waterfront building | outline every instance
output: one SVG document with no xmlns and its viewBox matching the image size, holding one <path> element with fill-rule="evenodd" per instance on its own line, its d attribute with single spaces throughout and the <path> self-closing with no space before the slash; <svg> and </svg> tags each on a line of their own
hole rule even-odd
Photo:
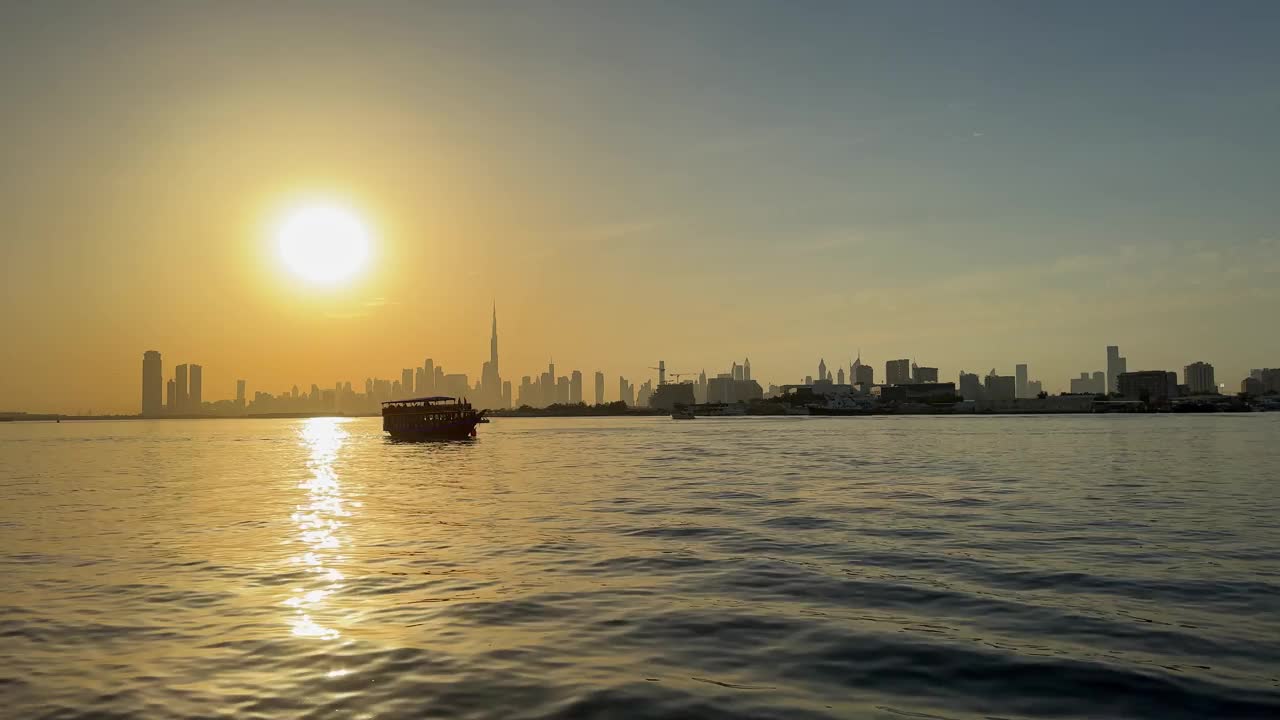
<svg viewBox="0 0 1280 720">
<path fill-rule="evenodd" d="M 189 389 L 187 397 L 187 412 L 196 413 L 202 412 L 202 365 L 191 364 L 189 370 Z"/>
<path fill-rule="evenodd" d="M 742 380 L 744 376 L 744 368 L 735 362 L 731 364 L 731 376 L 736 381 Z"/>
<path fill-rule="evenodd" d="M 414 370 L 411 368 L 406 368 L 402 370 L 400 382 L 400 390 L 404 398 L 412 397 L 414 390 Z"/>
<path fill-rule="evenodd" d="M 646 380 L 639 388 L 636 393 L 636 405 L 639 407 L 648 407 L 653 393 L 653 385 L 651 380 Z"/>
<path fill-rule="evenodd" d="M 569 402 L 572 404 L 578 404 L 583 402 L 583 377 L 581 371 L 575 370 L 571 372 L 570 383 L 570 391 Z"/>
<path fill-rule="evenodd" d="M 1215 380 L 1213 365 L 1201 361 L 1197 361 L 1184 367 L 1184 384 L 1188 386 L 1190 393 L 1196 395 L 1217 393 L 1217 386 Z"/>
<path fill-rule="evenodd" d="M 1178 395 L 1178 386 L 1176 373 L 1158 370 L 1149 371 L 1123 372 L 1117 378 L 1117 392 L 1126 399 L 1143 401 L 1153 405 L 1165 404 Z"/>
<path fill-rule="evenodd" d="M 1012 376 L 998 376 L 993 369 L 984 379 L 984 399 L 988 406 L 995 407 L 1012 404 L 1016 397 L 1016 378 Z"/>
<path fill-rule="evenodd" d="M 175 380 L 171 379 L 167 381 L 166 390 L 166 402 L 165 406 L 166 412 L 173 414 L 176 410 L 176 384 Z"/>
<path fill-rule="evenodd" d="M 650 407 L 671 411 L 678 405 L 691 406 L 695 404 L 694 383 L 687 381 L 686 382 L 670 383 L 659 385 L 654 392 L 648 403 Z"/>
<path fill-rule="evenodd" d="M 751 366 L 749 358 L 746 358 L 744 362 L 743 369 L 743 381 L 749 381 L 752 379 L 751 370 Z"/>
<path fill-rule="evenodd" d="M 633 383 L 628 382 L 626 378 L 619 376 L 619 399 L 626 405 L 630 407 L 635 405 L 635 399 L 634 395 L 635 389 Z"/>
<path fill-rule="evenodd" d="M 934 367 L 926 367 L 916 366 L 913 362 L 912 367 L 912 376 L 913 382 L 917 384 L 930 383 L 938 383 L 938 368 Z"/>
<path fill-rule="evenodd" d="M 1106 371 L 1107 393 L 1119 392 L 1118 385 L 1118 377 L 1127 371 L 1127 358 L 1120 356 L 1118 346 L 1106 346 L 1106 353 L 1107 358 Z"/>
<path fill-rule="evenodd" d="M 236 404 L 240 409 L 244 409 L 246 405 L 246 381 L 242 379 L 237 380 L 236 400 Z"/>
<path fill-rule="evenodd" d="M 1015 393 L 1017 398 L 1024 398 L 1029 397 L 1028 378 L 1028 365 L 1025 363 L 1015 364 Z"/>
<path fill-rule="evenodd" d="M 163 401 L 164 385 L 161 352 L 153 350 L 144 351 L 142 371 L 142 385 L 141 414 L 145 417 L 157 417 L 163 413 Z"/>
<path fill-rule="evenodd" d="M 600 371 L 595 371 L 595 391 L 594 393 L 596 405 L 604 405 L 605 390 L 604 387 L 605 381 L 605 377 L 604 373 Z"/>
<path fill-rule="evenodd" d="M 1038 398 L 1043 391 L 1043 383 L 1039 380 L 1035 380 L 1031 381 L 1028 381 L 1026 386 L 1027 398 Z"/>
<path fill-rule="evenodd" d="M 901 384 L 906 384 L 911 382 L 911 361 L 908 359 L 900 359 L 896 360 L 891 360 L 886 362 L 886 384 L 890 385 Z"/>
<path fill-rule="evenodd" d="M 845 371 L 843 367 L 839 368 L 838 367 L 836 384 L 841 385 L 845 385 Z"/>
<path fill-rule="evenodd" d="M 188 388 L 188 364 L 182 364 L 175 367 L 174 371 L 175 373 L 174 379 L 176 387 L 175 406 L 170 409 L 170 413 L 179 414 L 187 412 Z"/>
<path fill-rule="evenodd" d="M 824 381 L 828 379 L 828 374 L 824 359 L 820 359 L 820 362 L 818 366 L 818 370 L 817 377 L 819 381 Z"/>
<path fill-rule="evenodd" d="M 864 391 L 868 391 L 874 383 L 874 370 L 873 366 L 861 363 L 860 352 L 852 366 L 850 380 L 852 384 L 861 385 Z"/>
<path fill-rule="evenodd" d="M 735 380 L 731 373 L 721 373 L 717 377 L 708 379 L 706 403 L 739 403 L 763 398 L 764 391 L 756 380 Z"/>
<path fill-rule="evenodd" d="M 1266 390 L 1265 386 L 1261 380 L 1252 375 L 1241 381 L 1240 392 L 1250 396 L 1258 396 L 1264 394 Z"/>
<path fill-rule="evenodd" d="M 522 376 L 519 391 L 518 402 L 520 406 L 540 407 L 541 403 L 541 397 L 539 385 L 533 382 L 531 376 Z"/>
<path fill-rule="evenodd" d="M 697 383 L 695 387 L 695 399 L 698 404 L 702 404 L 708 402 L 708 382 L 705 369 L 700 371 Z"/>
<path fill-rule="evenodd" d="M 419 389 L 423 397 L 436 396 L 436 371 L 434 362 L 430 357 L 424 360 L 423 372 L 423 379 L 424 383 Z"/>
<path fill-rule="evenodd" d="M 885 386 L 880 389 L 880 395 L 883 402 L 911 403 L 928 403 L 953 402 L 956 398 L 956 383 L 905 383 L 892 386 Z"/>
<path fill-rule="evenodd" d="M 982 384 L 981 378 L 975 373 L 968 373 L 962 370 L 959 375 L 959 393 L 964 400 L 977 402 L 982 399 L 983 395 Z"/>
</svg>

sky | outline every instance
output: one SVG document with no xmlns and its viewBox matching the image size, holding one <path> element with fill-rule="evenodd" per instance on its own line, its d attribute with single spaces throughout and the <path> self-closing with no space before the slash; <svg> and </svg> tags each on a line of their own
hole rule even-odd
<svg viewBox="0 0 1280 720">
<path fill-rule="evenodd" d="M 620 373 L 639 385 L 661 358 L 670 370 L 720 372 L 749 356 L 756 379 L 784 384 L 861 355 L 883 379 L 884 361 L 902 356 L 941 369 L 943 380 L 1026 362 L 1049 391 L 1067 390 L 1069 377 L 1105 368 L 1105 345 L 1119 344 L 1132 369 L 1172 369 L 1203 359 L 1232 390 L 1252 367 L 1280 366 L 1280 133 L 1280 3 L 1268 2 L 443 2 L 3 3 L 0 12 L 0 410 L 138 412 L 143 350 L 161 350 L 166 378 L 181 361 L 204 365 L 204 399 L 230 398 L 240 377 L 251 392 L 397 375 L 427 358 L 476 378 L 488 353 L 489 312 L 497 302 L 504 379 L 537 374 L 553 356 L 559 370 L 605 371 L 612 400 Z M 291 275 L 276 258 L 272 230 L 293 204 L 322 196 L 362 216 L 375 239 L 367 269 L 340 287 L 314 287 Z"/>
</svg>

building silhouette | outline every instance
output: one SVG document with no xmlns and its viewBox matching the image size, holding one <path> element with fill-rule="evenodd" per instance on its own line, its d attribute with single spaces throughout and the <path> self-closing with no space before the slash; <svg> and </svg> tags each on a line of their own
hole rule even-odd
<svg viewBox="0 0 1280 720">
<path fill-rule="evenodd" d="M 141 414 L 145 417 L 156 417 L 162 415 L 164 409 L 163 402 L 164 384 L 161 355 L 159 351 L 149 350 L 144 352 L 142 371 L 142 383 Z"/>
<path fill-rule="evenodd" d="M 751 364 L 749 358 L 746 358 L 743 365 L 743 381 L 749 381 L 752 379 L 751 370 Z"/>
<path fill-rule="evenodd" d="M 635 406 L 635 391 L 634 384 L 628 382 L 626 378 L 619 376 L 619 400 L 628 406 Z"/>
<path fill-rule="evenodd" d="M 885 383 L 889 385 L 906 384 L 911 382 L 911 361 L 908 359 L 900 359 L 896 360 L 891 360 L 886 362 L 886 378 Z"/>
<path fill-rule="evenodd" d="M 570 381 L 570 391 L 569 402 L 572 404 L 579 404 L 583 402 L 583 376 L 580 371 L 575 370 L 571 372 Z"/>
<path fill-rule="evenodd" d="M 1024 398 L 1029 397 L 1028 380 L 1028 365 L 1024 363 L 1015 364 L 1015 392 L 1017 398 Z"/>
<path fill-rule="evenodd" d="M 1119 392 L 1118 385 L 1118 377 L 1127 371 L 1127 358 L 1120 356 L 1118 346 L 1106 346 L 1106 353 L 1107 358 L 1106 367 L 1106 380 L 1108 393 Z"/>
<path fill-rule="evenodd" d="M 1176 373 L 1158 370 L 1152 371 L 1122 372 L 1117 378 L 1117 392 L 1126 399 L 1142 401 L 1152 405 L 1165 405 L 1178 394 Z"/>
<path fill-rule="evenodd" d="M 176 412 L 176 383 L 174 379 L 167 380 L 166 389 L 166 402 L 165 407 L 167 412 L 171 414 Z"/>
<path fill-rule="evenodd" d="M 246 382 L 243 378 L 237 381 L 236 400 L 236 406 L 242 409 L 246 406 Z"/>
<path fill-rule="evenodd" d="M 1213 365 L 1201 361 L 1197 361 L 1184 367 L 1184 383 L 1192 394 L 1217 394 L 1217 389 Z"/>
<path fill-rule="evenodd" d="M 917 366 L 913 362 L 912 367 L 912 379 L 914 384 L 921 384 L 938 383 L 938 368 L 934 367 Z"/>
<path fill-rule="evenodd" d="M 594 377 L 595 383 L 594 396 L 596 405 L 603 405 L 604 401 L 605 391 L 604 387 L 605 381 L 605 377 L 604 373 L 600 371 L 596 371 Z"/>
<path fill-rule="evenodd" d="M 984 379 L 984 401 L 991 407 L 997 407 L 1012 404 L 1016 396 L 1016 378 L 1012 376 L 998 376 L 993 369 Z"/>
<path fill-rule="evenodd" d="M 189 388 L 187 396 L 187 401 L 186 412 L 191 413 L 198 413 L 202 411 L 202 366 L 191 363 L 189 371 Z"/>
<path fill-rule="evenodd" d="M 872 366 L 863 364 L 861 360 L 859 351 L 858 355 L 851 366 L 850 377 L 851 383 L 855 385 L 861 385 L 864 391 L 869 390 L 874 383 L 874 370 Z"/>
<path fill-rule="evenodd" d="M 174 372 L 174 378 L 176 389 L 174 406 L 170 408 L 170 414 L 181 414 L 187 412 L 188 386 L 188 364 L 182 364 L 175 367 Z"/>
<path fill-rule="evenodd" d="M 828 372 L 825 364 L 825 360 L 824 358 L 820 360 L 818 367 L 817 379 L 820 382 L 828 380 Z"/>
<path fill-rule="evenodd" d="M 959 375 L 958 390 L 961 397 L 967 401 L 980 402 L 983 398 L 983 387 L 981 378 L 975 373 L 969 373 L 962 370 Z"/>
<path fill-rule="evenodd" d="M 690 406 L 695 404 L 694 383 L 689 381 L 661 384 L 655 390 L 649 402 L 650 407 L 671 411 L 678 405 L 683 406 Z"/>
<path fill-rule="evenodd" d="M 1093 394 L 1097 395 L 1106 393 L 1106 377 L 1103 372 L 1097 371 L 1091 375 L 1086 372 L 1082 372 L 1078 378 L 1072 378 L 1070 381 L 1070 392 L 1073 394 Z"/>
<path fill-rule="evenodd" d="M 401 370 L 400 388 L 400 392 L 403 397 L 411 397 L 414 392 L 415 373 L 413 368 L 406 368 Z"/>
</svg>

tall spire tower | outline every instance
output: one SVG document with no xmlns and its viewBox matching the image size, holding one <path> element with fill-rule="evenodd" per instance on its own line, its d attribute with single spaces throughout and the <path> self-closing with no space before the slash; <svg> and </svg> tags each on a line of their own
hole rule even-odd
<svg viewBox="0 0 1280 720">
<path fill-rule="evenodd" d="M 494 374 L 498 375 L 498 337 L 496 313 L 496 300 L 493 306 L 491 343 L 490 352 L 490 362 L 492 366 Z"/>
</svg>

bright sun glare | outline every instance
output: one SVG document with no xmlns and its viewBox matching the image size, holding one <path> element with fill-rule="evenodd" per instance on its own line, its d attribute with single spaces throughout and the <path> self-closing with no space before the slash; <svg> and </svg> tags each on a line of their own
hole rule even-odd
<svg viewBox="0 0 1280 720">
<path fill-rule="evenodd" d="M 364 267 L 369 251 L 369 233 L 358 215 L 344 207 L 328 204 L 315 204 L 295 208 L 286 213 L 276 233 L 276 240 L 282 261 L 291 272 L 312 283 L 330 285 L 347 279 Z"/>
</svg>

